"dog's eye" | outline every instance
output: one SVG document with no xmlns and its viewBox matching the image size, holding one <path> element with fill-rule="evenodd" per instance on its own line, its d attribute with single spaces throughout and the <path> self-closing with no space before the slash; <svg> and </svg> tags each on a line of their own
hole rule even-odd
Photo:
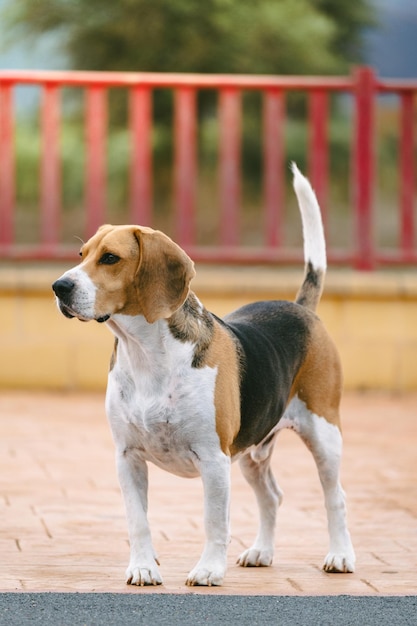
<svg viewBox="0 0 417 626">
<path fill-rule="evenodd" d="M 120 260 L 120 257 L 114 254 L 110 253 L 104 253 L 100 259 L 99 262 L 100 264 L 111 265 L 112 265 L 116 263 Z"/>
</svg>

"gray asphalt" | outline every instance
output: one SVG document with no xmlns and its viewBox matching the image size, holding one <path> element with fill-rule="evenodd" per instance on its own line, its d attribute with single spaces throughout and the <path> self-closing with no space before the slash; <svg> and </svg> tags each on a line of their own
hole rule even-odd
<svg viewBox="0 0 417 626">
<path fill-rule="evenodd" d="M 272 596 L 228 596 L 152 594 L 74 593 L 2 593 L 0 597 L 0 626 L 102 626 L 106 625 L 141 626 L 192 626 L 226 624 L 245 626 L 310 626 L 417 626 L 417 596 L 385 597 L 320 596 L 316 597 Z"/>
</svg>

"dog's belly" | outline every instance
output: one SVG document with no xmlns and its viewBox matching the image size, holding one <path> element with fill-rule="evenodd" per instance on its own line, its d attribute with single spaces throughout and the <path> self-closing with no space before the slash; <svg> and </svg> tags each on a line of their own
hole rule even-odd
<svg viewBox="0 0 417 626">
<path fill-rule="evenodd" d="M 132 425 L 127 429 L 131 431 L 129 439 L 132 445 L 140 454 L 143 459 L 151 462 L 168 472 L 185 477 L 194 477 L 200 475 L 196 464 L 197 458 L 193 448 L 192 437 L 183 429 L 174 424 L 174 416 L 170 416 L 170 421 L 156 421 L 146 429 Z"/>
<path fill-rule="evenodd" d="M 151 462 L 164 470 L 179 476 L 193 478 L 200 474 L 199 470 L 196 464 L 197 457 L 189 445 L 183 445 L 177 442 L 171 437 L 169 433 L 155 432 L 155 436 L 148 437 L 147 442 L 147 448 L 144 455 L 145 459 Z"/>
<path fill-rule="evenodd" d="M 147 389 L 135 387 L 131 378 L 128 386 L 124 377 L 117 374 L 109 377 L 106 399 L 106 409 L 116 446 L 121 453 L 125 450 L 137 455 L 143 460 L 151 462 L 165 470 L 183 477 L 194 477 L 199 475 L 199 462 L 202 449 L 219 449 L 218 437 L 215 427 L 214 386 L 216 371 L 206 367 L 206 372 L 200 371 L 199 375 L 191 381 L 182 378 L 179 384 L 173 380 L 161 385 L 153 393 L 150 385 Z"/>
</svg>

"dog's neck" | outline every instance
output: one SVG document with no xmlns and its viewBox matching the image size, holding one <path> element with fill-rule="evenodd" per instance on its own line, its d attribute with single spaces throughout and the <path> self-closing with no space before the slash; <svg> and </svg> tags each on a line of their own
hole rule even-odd
<svg viewBox="0 0 417 626">
<path fill-rule="evenodd" d="M 141 352 L 155 355 L 155 351 L 163 353 L 167 344 L 167 337 L 172 338 L 184 344 L 189 343 L 195 345 L 191 365 L 197 368 L 203 364 L 204 357 L 213 337 L 214 327 L 213 317 L 200 302 L 193 292 L 190 292 L 184 304 L 168 319 L 162 319 L 150 324 L 143 315 L 132 316 L 118 314 L 111 317 L 106 324 L 119 341 L 127 345 L 132 344 Z"/>
</svg>

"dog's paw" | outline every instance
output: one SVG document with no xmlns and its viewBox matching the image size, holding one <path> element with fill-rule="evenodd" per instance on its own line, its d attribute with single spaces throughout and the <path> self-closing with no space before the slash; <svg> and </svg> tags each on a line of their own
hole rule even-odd
<svg viewBox="0 0 417 626">
<path fill-rule="evenodd" d="M 329 573 L 353 573 L 355 569 L 355 557 L 353 553 L 339 553 L 329 552 L 325 559 L 323 566 L 323 570 Z"/>
<path fill-rule="evenodd" d="M 271 565 L 273 560 L 273 549 L 261 549 L 254 546 L 246 550 L 241 554 L 237 560 L 237 564 L 243 567 L 266 567 Z"/>
<path fill-rule="evenodd" d="M 227 569 L 227 543 L 220 542 L 218 543 L 207 543 L 201 557 L 194 568 L 190 572 L 186 581 L 186 586 L 219 586 L 223 584 L 223 580 Z"/>
<path fill-rule="evenodd" d="M 188 586 L 222 586 L 225 572 L 225 568 L 221 567 L 213 567 L 207 568 L 203 566 L 196 566 L 189 574 L 185 584 Z"/>
<path fill-rule="evenodd" d="M 206 587 L 219 586 L 223 584 L 224 576 L 226 572 L 226 559 L 212 559 L 208 560 L 200 559 L 195 568 L 191 570 L 185 583 L 188 587 L 202 586 Z"/>
<path fill-rule="evenodd" d="M 152 563 L 153 564 L 129 565 L 126 571 L 126 583 L 132 585 L 141 586 L 154 585 L 154 586 L 162 584 L 162 579 L 156 564 Z"/>
</svg>

